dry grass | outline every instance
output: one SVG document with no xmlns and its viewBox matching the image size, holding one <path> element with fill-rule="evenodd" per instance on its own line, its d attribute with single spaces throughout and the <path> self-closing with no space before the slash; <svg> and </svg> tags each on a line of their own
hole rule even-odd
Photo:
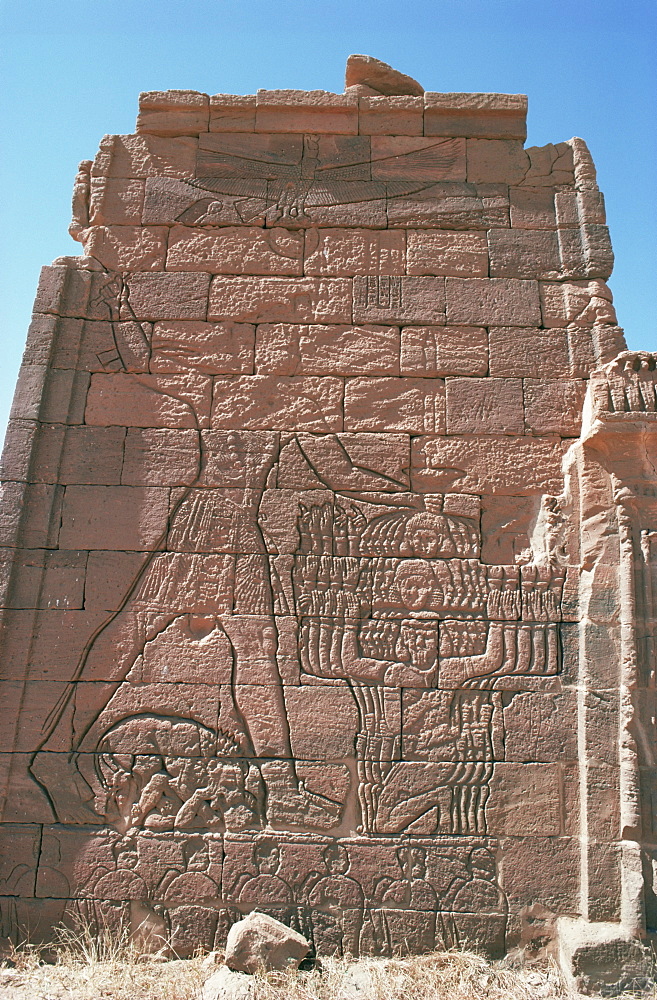
<svg viewBox="0 0 657 1000">
<path fill-rule="evenodd" d="M 555 966 L 510 969 L 469 952 L 447 952 L 408 959 L 388 960 L 365 959 L 355 963 L 326 959 L 321 968 L 309 972 L 271 973 L 248 978 L 252 985 L 249 1000 L 421 1000 L 577 1000 L 581 995 L 568 990 Z M 16 950 L 0 968 L 0 1000 L 175 1000 L 198 1000 L 204 981 L 219 967 L 203 956 L 185 961 L 160 961 L 138 952 L 127 939 L 118 942 L 85 934 L 64 933 L 56 944 L 43 949 L 27 945 Z M 641 996 L 657 1000 L 657 990 Z M 628 1000 L 637 994 L 623 993 Z"/>
</svg>

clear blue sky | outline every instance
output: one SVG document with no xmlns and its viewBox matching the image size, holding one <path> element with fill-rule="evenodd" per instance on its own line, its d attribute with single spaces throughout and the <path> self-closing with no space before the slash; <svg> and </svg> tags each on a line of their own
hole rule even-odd
<svg viewBox="0 0 657 1000">
<path fill-rule="evenodd" d="M 78 161 L 93 157 L 102 134 L 133 132 L 139 91 L 182 88 L 214 93 L 253 93 L 259 88 L 342 89 L 346 55 L 364 51 L 417 78 L 427 90 L 523 92 L 529 95 L 528 146 L 562 141 L 576 135 L 586 139 L 596 162 L 617 261 L 611 283 L 620 320 L 631 348 L 657 349 L 657 320 L 653 308 L 657 279 L 657 4 L 650 0 L 306 0 L 0 0 L 0 40 L 5 54 L 0 69 L 0 107 L 3 125 L 1 178 L 2 184 L 1 309 L 0 428 L 4 427 L 25 337 L 40 266 L 60 255 L 80 252 L 67 234 L 71 189 Z"/>
</svg>

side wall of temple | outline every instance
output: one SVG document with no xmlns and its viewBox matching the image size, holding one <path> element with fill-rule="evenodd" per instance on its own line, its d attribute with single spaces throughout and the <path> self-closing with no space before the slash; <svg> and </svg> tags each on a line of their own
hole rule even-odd
<svg viewBox="0 0 657 1000">
<path fill-rule="evenodd" d="M 2 936 L 50 936 L 55 923 L 85 920 L 95 928 L 143 925 L 181 955 L 222 944 L 230 924 L 257 906 L 299 929 L 324 953 L 396 953 L 475 941 L 496 955 L 517 944 L 537 950 L 553 937 L 558 916 L 622 922 L 642 931 L 644 873 L 651 886 L 654 833 L 654 610 L 657 507 L 654 464 L 655 364 L 648 355 L 609 367 L 624 345 L 607 286 L 613 258 L 592 160 L 582 140 L 524 149 L 526 99 L 515 94 L 390 97 L 265 90 L 248 97 L 177 92 L 142 95 L 136 135 L 107 137 L 76 177 L 72 231 L 85 252 L 43 269 L 3 458 L 0 827 Z"/>
</svg>

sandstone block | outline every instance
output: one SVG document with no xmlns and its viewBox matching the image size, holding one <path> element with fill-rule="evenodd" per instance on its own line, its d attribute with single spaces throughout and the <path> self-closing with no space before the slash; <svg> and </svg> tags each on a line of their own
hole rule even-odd
<svg viewBox="0 0 657 1000">
<path fill-rule="evenodd" d="M 39 419 L 46 380 L 48 374 L 47 365 L 21 365 L 10 412 L 10 420 L 27 420 L 34 421 Z"/>
<path fill-rule="evenodd" d="M 253 227 L 227 228 L 208 230 L 174 226 L 170 233 L 167 256 L 167 269 L 174 271 L 206 271 L 219 274 L 248 274 L 259 275 L 278 274 L 300 275 L 303 270 L 303 234 L 278 228 L 262 229 Z"/>
<path fill-rule="evenodd" d="M 140 179 L 130 179 L 99 176 L 91 179 L 90 188 L 89 221 L 91 226 L 100 225 L 123 226 L 140 224 L 144 199 L 145 182 Z"/>
<path fill-rule="evenodd" d="M 537 902 L 550 911 L 548 919 L 556 912 L 577 912 L 579 887 L 577 873 L 579 861 L 579 850 L 576 840 L 568 837 L 533 837 L 527 839 L 505 838 L 501 845 L 505 887 L 512 905 L 521 912 L 526 908 L 523 920 L 523 931 L 531 943 L 534 936 L 531 925 L 538 914 L 531 912 Z"/>
<path fill-rule="evenodd" d="M 573 377 L 586 378 L 596 366 L 596 353 L 601 361 L 604 352 L 595 351 L 593 340 L 593 331 L 584 327 L 571 326 L 567 331 L 568 347 L 571 369 L 570 373 Z M 611 342 L 609 346 L 610 350 L 609 357 L 614 357 L 624 349 L 624 336 L 621 342 L 616 340 L 614 352 Z M 598 330 L 613 329 L 599 326 Z"/>
<path fill-rule="evenodd" d="M 150 135 L 108 135 L 101 140 L 99 150 L 91 169 L 91 178 L 101 176 L 119 178 L 141 178 L 160 175 L 171 177 L 194 177 L 197 140 L 189 137 L 173 138 Z"/>
<path fill-rule="evenodd" d="M 578 228 L 580 225 L 580 217 L 577 192 L 571 189 L 559 190 L 554 192 L 544 189 L 536 189 L 536 191 L 544 191 L 546 195 L 552 198 L 554 202 L 557 224 L 561 228 Z"/>
<path fill-rule="evenodd" d="M 524 150 L 521 141 L 508 139 L 493 140 L 472 138 L 467 140 L 467 179 L 469 183 L 477 184 L 484 183 L 505 183 L 511 185 L 518 184 L 525 179 L 529 166 L 529 158 Z"/>
<path fill-rule="evenodd" d="M 547 763 L 578 760 L 577 733 L 577 692 L 567 690 L 557 694 L 524 691 L 515 695 L 510 705 L 504 710 L 507 739 L 505 746 L 505 759 L 510 762 L 534 761 Z"/>
<path fill-rule="evenodd" d="M 569 143 L 565 142 L 555 145 L 551 144 L 541 147 L 528 147 L 526 153 L 529 163 L 529 168 L 524 179 L 521 183 L 531 186 L 546 186 L 554 188 L 560 185 L 574 186 L 575 181 L 573 171 L 573 151 Z"/>
<path fill-rule="evenodd" d="M 567 325 L 588 326 L 616 323 L 616 316 L 612 301 L 612 293 L 603 280 L 552 283 L 542 282 L 539 284 L 543 325 L 547 327 L 563 327 Z"/>
<path fill-rule="evenodd" d="M 85 414 L 86 423 L 99 426 L 176 427 L 208 427 L 212 386 L 210 378 L 198 375 L 184 376 L 117 374 L 96 374 L 92 376 Z"/>
<path fill-rule="evenodd" d="M 161 136 L 178 136 L 195 135 L 208 130 L 209 116 L 209 99 L 208 95 L 193 91 L 177 90 L 148 92 L 140 94 L 136 132 L 141 133 L 150 133 Z"/>
<path fill-rule="evenodd" d="M 582 236 L 582 231 L 578 228 L 560 228 L 557 232 L 562 268 L 561 273 L 563 277 L 578 279 L 588 277 L 588 270 Z"/>
<path fill-rule="evenodd" d="M 169 490 L 164 489 L 116 486 L 68 486 L 65 491 L 60 538 L 60 544 L 65 548 L 140 550 L 157 548 L 161 544 L 162 534 L 166 526 L 169 509 Z"/>
<path fill-rule="evenodd" d="M 299 934 L 268 915 L 254 911 L 243 920 L 234 924 L 229 933 L 226 945 L 226 965 L 232 970 L 253 973 L 260 971 L 279 970 L 297 967 L 310 950 L 309 942 Z"/>
<path fill-rule="evenodd" d="M 559 434 L 564 437 L 577 437 L 580 433 L 584 400 L 586 393 L 586 381 L 571 379 L 567 380 L 534 379 L 524 378 L 525 423 L 527 430 L 535 434 Z"/>
<path fill-rule="evenodd" d="M 161 322 L 154 325 L 151 347 L 150 371 L 154 373 L 183 373 L 191 371 L 206 374 L 233 374 L 250 373 L 253 368 L 253 357 L 255 330 L 252 324 L 232 323 L 205 323 L 179 320 L 174 322 Z"/>
<path fill-rule="evenodd" d="M 49 313 L 60 314 L 60 304 L 63 294 L 65 283 L 68 276 L 68 269 L 62 266 L 46 266 L 41 268 L 34 306 L 34 313 Z"/>
<path fill-rule="evenodd" d="M 303 136 L 297 135 L 254 134 L 236 132 L 215 134 L 199 137 L 198 177 L 252 178 L 263 180 L 279 180 L 281 172 L 284 179 L 300 178 L 301 172 L 300 167 L 304 146 Z"/>
<path fill-rule="evenodd" d="M 58 483 L 76 485 L 118 485 L 120 481 L 125 435 L 125 427 L 108 427 L 66 426 L 59 424 L 44 424 L 40 428 L 34 459 L 33 482 Z"/>
<path fill-rule="evenodd" d="M 286 534 L 285 539 L 281 537 L 280 523 L 289 515 L 289 508 L 283 504 L 297 504 L 299 499 L 297 492 L 280 494 L 280 490 L 319 490 L 327 485 L 336 490 L 367 489 L 398 492 L 409 487 L 410 439 L 406 434 L 358 433 L 343 433 L 339 435 L 304 435 L 283 448 L 280 455 L 276 494 L 269 493 L 266 503 L 267 530 L 272 534 L 276 534 L 279 551 L 295 552 L 298 543 L 294 535 Z M 321 478 L 312 472 L 309 463 L 315 468 L 322 468 Z M 328 499 L 326 495 L 320 495 L 318 499 L 322 504 Z"/>
<path fill-rule="evenodd" d="M 11 890 L 7 895 L 15 895 L 34 896 L 38 858 L 38 837 L 39 827 L 35 824 L 3 824 L 0 830 L 0 844 L 3 861 L 0 873 L 6 887 Z M 20 886 L 15 878 L 18 873 L 20 874 Z"/>
<path fill-rule="evenodd" d="M 526 139 L 526 127 L 527 99 L 525 95 L 514 94 L 440 93 L 427 92 L 424 97 L 425 109 L 425 135 L 481 137 L 497 139 Z"/>
<path fill-rule="evenodd" d="M 118 612 L 125 602 L 125 596 L 143 571 L 149 556 L 143 551 L 92 550 L 89 554 L 85 586 L 85 610 L 89 612 Z"/>
<path fill-rule="evenodd" d="M 451 181 L 432 185 L 413 194 L 399 194 L 392 188 L 388 200 L 388 224 L 392 226 L 428 227 L 452 230 L 481 230 L 509 225 L 509 209 L 508 188 L 502 184 L 478 186 Z"/>
<path fill-rule="evenodd" d="M 358 134 L 358 107 L 357 98 L 347 95 L 338 95 L 322 91 L 266 90 L 258 90 L 256 97 L 256 132 L 291 133 L 301 133 Z"/>
<path fill-rule="evenodd" d="M 585 258 L 586 276 L 590 278 L 609 278 L 613 270 L 614 258 L 608 228 L 604 225 L 585 223 L 582 227 L 582 240 Z"/>
<path fill-rule="evenodd" d="M 531 376 L 552 378 L 560 376 L 568 376 L 571 372 L 571 366 L 568 335 L 566 330 L 555 328 L 545 330 L 536 328 L 508 327 L 491 327 L 489 331 L 490 374 L 494 376 Z"/>
<path fill-rule="evenodd" d="M 206 462 L 203 478 L 204 483 L 211 486 L 218 486 L 262 489 L 268 470 L 268 463 L 276 453 L 279 445 L 279 433 L 271 432 L 243 430 L 239 432 L 220 430 L 218 431 L 202 431 L 203 452 Z"/>
<path fill-rule="evenodd" d="M 40 365 L 22 365 L 20 371 L 10 414 L 12 420 L 33 420 L 38 419 L 45 422 L 77 424 L 82 422 L 89 383 L 89 373 L 69 370 L 50 369 Z"/>
<path fill-rule="evenodd" d="M 18 609 L 81 609 L 84 605 L 84 589 L 87 553 L 79 550 L 68 550 L 62 543 L 62 548 L 54 550 L 34 549 L 0 549 L 0 594 L 7 595 L 2 602 L 3 607 Z"/>
<path fill-rule="evenodd" d="M 173 225 L 177 223 L 196 226 L 213 226 L 264 225 L 267 206 L 267 180 L 262 180 L 251 186 L 254 190 L 253 196 L 247 199 L 230 192 L 231 186 L 239 190 L 240 182 L 233 184 L 229 178 L 225 186 L 229 189 L 228 194 L 218 194 L 210 188 L 195 186 L 183 179 L 155 176 L 148 177 L 144 183 L 144 203 L 142 218 L 143 224 L 158 225 Z"/>
<path fill-rule="evenodd" d="M 284 218 L 284 224 L 289 227 L 296 226 L 305 228 L 322 227 L 369 228 L 378 230 L 385 229 L 388 223 L 387 215 L 386 186 L 383 182 L 373 181 L 355 181 L 350 183 L 348 200 L 344 194 L 344 185 L 339 181 L 328 181 L 325 186 L 325 192 L 310 193 L 303 204 L 303 213 L 291 217 L 286 214 L 285 206 L 276 207 L 271 211 L 274 219 Z"/>
<path fill-rule="evenodd" d="M 358 715 L 354 701 L 347 690 L 307 686 L 287 687 L 285 694 L 286 707 L 290 719 L 291 739 L 293 755 L 298 758 L 335 760 L 346 758 L 352 755 L 358 727 Z M 321 737 L 317 729 L 318 723 L 321 729 Z"/>
<path fill-rule="evenodd" d="M 442 230 L 419 230 L 408 232 L 407 265 L 409 274 L 427 275 L 488 276 L 488 246 L 484 235 L 479 233 L 450 232 Z"/>
<path fill-rule="evenodd" d="M 18 546 L 26 548 L 54 548 L 57 544 L 61 514 L 61 505 L 64 489 L 62 485 L 37 483 L 11 482 L 4 481 L 0 486 L 0 545 L 10 547 Z"/>
<path fill-rule="evenodd" d="M 351 431 L 403 431 L 413 433 L 443 433 L 445 428 L 445 412 L 444 385 L 441 380 L 416 378 L 363 378 L 347 380 L 345 387 L 345 429 Z"/>
<path fill-rule="evenodd" d="M 59 318 L 52 315 L 44 315 L 34 312 L 29 326 L 23 358 L 23 364 L 47 364 L 51 361 L 59 323 Z"/>
<path fill-rule="evenodd" d="M 219 94 L 210 96 L 209 132 L 253 132 L 255 128 L 256 99 L 255 95 L 240 96 L 236 95 Z"/>
<path fill-rule="evenodd" d="M 353 317 L 355 322 L 368 323 L 445 323 L 444 279 L 439 277 L 402 277 L 390 276 L 372 277 L 358 276 L 353 279 Z"/>
<path fill-rule="evenodd" d="M 539 501 L 536 496 L 508 496 L 502 495 L 486 497 L 482 504 L 481 522 L 482 538 L 482 560 L 487 563 L 502 565 L 516 565 L 524 550 L 529 551 L 531 529 L 538 515 Z"/>
<path fill-rule="evenodd" d="M 416 437 L 412 443 L 412 488 L 420 492 L 439 492 L 453 489 L 458 492 L 508 495 L 558 492 L 563 481 L 561 471 L 562 451 L 559 439 L 538 439 L 507 436 L 491 436 L 480 438 L 450 436 L 446 437 Z"/>
<path fill-rule="evenodd" d="M 400 371 L 402 375 L 420 375 L 433 376 L 456 375 L 486 375 L 488 371 L 488 337 L 485 329 L 478 327 L 459 327 L 404 327 L 401 332 L 401 356 Z"/>
<path fill-rule="evenodd" d="M 537 836 L 558 836 L 562 831 L 559 766 L 552 764 L 528 763 L 497 763 L 491 781 L 490 799 L 487 805 L 487 825 L 489 833 L 528 837 Z"/>
<path fill-rule="evenodd" d="M 605 225 L 606 221 L 605 203 L 603 193 L 596 188 L 591 190 L 578 190 L 577 195 L 578 216 L 584 224 Z"/>
<path fill-rule="evenodd" d="M 509 192 L 511 226 L 523 230 L 547 230 L 554 229 L 563 223 L 557 221 L 557 208 L 559 194 L 548 188 L 512 187 Z"/>
<path fill-rule="evenodd" d="M 72 370 L 78 369 L 83 372 L 128 370 L 133 371 L 145 371 L 147 360 L 143 328 L 131 320 L 125 324 L 106 320 L 80 320 L 65 318 L 57 322 L 58 335 L 55 342 L 51 362 L 53 368 Z"/>
<path fill-rule="evenodd" d="M 124 454 L 120 483 L 126 486 L 188 486 L 195 482 L 199 475 L 201 460 L 198 431 L 191 429 L 148 428 L 129 428 L 125 437 Z"/>
<path fill-rule="evenodd" d="M 447 434 L 522 434 L 524 430 L 522 383 L 520 379 L 480 378 L 447 378 L 446 383 Z"/>
<path fill-rule="evenodd" d="M 603 363 L 613 360 L 618 353 L 627 349 L 624 334 L 621 328 L 605 324 L 593 326 L 590 332 L 596 358 Z M 574 329 L 570 329 L 569 336 L 571 346 L 574 339 Z"/>
<path fill-rule="evenodd" d="M 303 269 L 306 275 L 332 275 L 336 276 L 367 275 L 401 275 L 405 273 L 406 239 L 403 231 L 387 230 L 379 231 L 338 229 L 307 230 Z"/>
<path fill-rule="evenodd" d="M 373 180 L 392 181 L 402 178 L 406 181 L 420 181 L 435 182 L 443 180 L 465 181 L 466 177 L 465 148 L 465 140 L 456 138 L 440 139 L 400 136 L 371 136 L 371 175 Z"/>
<path fill-rule="evenodd" d="M 404 96 L 361 96 L 359 102 L 359 133 L 363 135 L 372 135 L 421 136 L 423 131 L 424 103 L 422 97 Z"/>
<path fill-rule="evenodd" d="M 118 319 L 118 298 L 119 284 L 116 275 L 102 271 L 85 270 L 70 266 L 60 265 L 42 269 L 40 283 L 35 303 L 35 312 L 54 313 L 64 317 L 98 319 L 96 320 Z"/>
<path fill-rule="evenodd" d="M 2 480 L 25 481 L 29 478 L 31 457 L 38 430 L 38 423 L 34 420 L 10 418 L 0 463 L 0 476 Z"/>
<path fill-rule="evenodd" d="M 334 326 L 330 325 L 260 324 L 257 329 L 255 353 L 255 366 L 258 374 L 302 375 L 354 375 L 358 374 L 399 375 L 400 334 L 398 327 L 376 326 Z"/>
<path fill-rule="evenodd" d="M 163 228 L 151 228 L 136 226 L 105 226 L 95 225 L 79 233 L 79 238 L 83 245 L 85 254 L 94 257 L 110 270 L 121 271 L 162 271 L 165 265 L 167 238 L 167 230 Z"/>
<path fill-rule="evenodd" d="M 561 270 L 558 235 L 554 231 L 533 229 L 528 230 L 514 229 L 493 229 L 488 232 L 488 240 L 490 256 L 490 277 L 543 278 L 559 278 Z"/>
<path fill-rule="evenodd" d="M 351 321 L 351 281 L 343 278 L 327 279 L 306 278 L 297 280 L 281 278 L 230 278 L 217 277 L 212 280 L 208 318 L 213 320 L 236 319 L 248 322 L 286 322 L 297 323 L 328 322 L 343 323 Z"/>
<path fill-rule="evenodd" d="M 538 283 L 534 281 L 508 278 L 473 279 L 448 277 L 446 281 L 447 311 L 447 323 L 452 324 L 528 326 L 540 325 L 541 319 L 538 290 Z"/>
<path fill-rule="evenodd" d="M 138 320 L 206 319 L 208 295 L 211 277 L 207 274 L 181 272 L 175 273 L 135 274 L 130 277 L 129 284 L 131 309 Z"/>
<path fill-rule="evenodd" d="M 558 921 L 559 963 L 570 985 L 582 993 L 590 994 L 594 991 L 619 994 L 630 984 L 640 989 L 647 986 L 652 978 L 650 957 L 644 944 L 620 923 L 613 921 L 613 914 L 608 923 L 601 917 L 589 917 L 593 922 L 561 916 Z"/>
<path fill-rule="evenodd" d="M 345 75 L 345 87 L 349 88 L 353 86 L 364 85 L 370 89 L 383 95 L 420 95 L 424 93 L 424 89 L 417 81 L 395 69 L 388 64 L 371 56 L 360 54 L 351 54 L 347 60 Z"/>
<path fill-rule="evenodd" d="M 227 429 L 244 427 L 253 430 L 287 430 L 336 431 L 342 429 L 342 406 L 343 384 L 340 378 L 289 377 L 269 375 L 216 378 L 212 415 L 212 427 Z"/>
</svg>

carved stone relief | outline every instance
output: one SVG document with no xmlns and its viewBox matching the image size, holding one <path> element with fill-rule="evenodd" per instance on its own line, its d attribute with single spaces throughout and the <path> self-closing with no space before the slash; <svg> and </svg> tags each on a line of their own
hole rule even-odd
<svg viewBox="0 0 657 1000">
<path fill-rule="evenodd" d="M 86 252 L 45 271 L 24 369 L 28 395 L 38 367 L 46 385 L 36 402 L 19 402 L 8 442 L 6 480 L 24 490 L 8 547 L 4 631 L 9 725 L 2 746 L 5 837 L 16 862 L 0 873 L 3 921 L 9 935 L 41 905 L 43 920 L 131 928 L 182 955 L 222 945 L 231 923 L 258 907 L 306 934 L 320 954 L 397 953 L 476 943 L 495 953 L 534 935 L 528 895 L 551 915 L 577 912 L 575 863 L 550 886 L 539 875 L 545 851 L 570 859 L 579 850 L 578 641 L 588 549 L 611 544 L 607 507 L 624 505 L 624 472 L 609 488 L 610 503 L 590 514 L 561 462 L 577 431 L 586 378 L 622 344 L 607 290 L 604 222 L 562 214 L 577 171 L 570 143 L 528 154 L 521 148 L 523 108 L 498 95 L 446 117 L 435 95 L 408 97 L 426 109 L 402 125 L 399 106 L 384 96 L 389 132 L 375 130 L 376 108 L 359 119 L 358 95 L 326 103 L 259 95 L 250 128 L 225 129 L 221 99 L 198 134 L 149 131 L 147 108 L 136 135 L 106 139 L 76 180 L 74 229 Z M 607 422 L 655 415 L 654 360 L 631 357 L 592 377 L 589 398 Z M 657 527 L 647 514 L 639 543 L 648 583 Z M 599 264 L 572 242 L 588 225 L 598 226 Z M 599 586 L 592 618 L 615 614 Z M 46 325 L 51 339 L 46 363 L 33 360 Z M 647 674 L 651 632 L 643 630 L 641 669 Z"/>
</svg>

